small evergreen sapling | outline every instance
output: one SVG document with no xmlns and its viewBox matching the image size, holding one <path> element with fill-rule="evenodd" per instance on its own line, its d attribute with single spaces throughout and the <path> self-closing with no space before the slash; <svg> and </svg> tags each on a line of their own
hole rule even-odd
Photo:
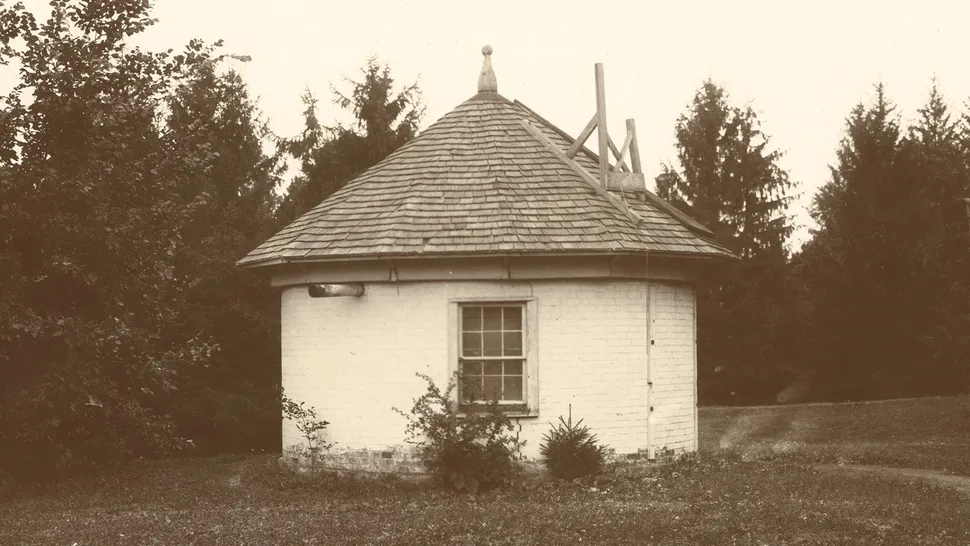
<svg viewBox="0 0 970 546">
<path fill-rule="evenodd" d="M 568 420 L 559 417 L 560 424 L 553 428 L 543 436 L 544 443 L 540 445 L 540 450 L 545 466 L 553 477 L 568 480 L 593 475 L 600 473 L 605 462 L 605 446 L 599 446 L 597 436 L 591 433 L 589 427 L 582 425 L 582 418 L 576 424 L 571 423 L 571 405 Z"/>
</svg>

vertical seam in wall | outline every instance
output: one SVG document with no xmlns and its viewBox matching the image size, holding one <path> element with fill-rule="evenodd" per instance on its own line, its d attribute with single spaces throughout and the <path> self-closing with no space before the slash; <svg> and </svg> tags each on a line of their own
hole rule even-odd
<svg viewBox="0 0 970 546">
<path fill-rule="evenodd" d="M 692 316 L 692 368 L 694 388 L 694 451 L 699 453 L 699 434 L 698 411 L 698 373 L 697 350 L 697 304 L 696 287 L 692 286 L 691 291 L 691 296 L 693 309 Z"/>
<path fill-rule="evenodd" d="M 646 371 L 647 380 L 646 391 L 647 419 L 646 427 L 647 445 L 647 455 L 648 459 L 654 459 L 653 403 L 652 350 L 651 352 L 652 340 L 652 323 L 653 305 L 652 290 L 649 279 L 649 251 L 645 250 L 645 270 L 644 268 L 646 293 L 645 295 L 646 315 L 645 319 L 646 325 L 645 339 Z"/>
<path fill-rule="evenodd" d="M 447 322 L 445 329 L 447 354 L 448 361 L 446 368 L 446 380 L 450 382 L 453 378 L 457 378 L 457 373 L 459 369 L 459 361 L 458 347 L 460 331 L 459 323 L 460 319 L 460 307 L 458 303 L 450 301 L 446 301 L 447 306 L 445 315 Z M 454 403 L 458 403 L 458 387 L 457 384 L 452 394 Z"/>
<path fill-rule="evenodd" d="M 280 390 L 285 393 L 284 386 L 284 381 L 285 377 L 284 370 L 282 363 L 284 356 L 284 337 L 286 330 L 286 326 L 283 321 L 284 317 L 284 295 L 288 288 L 283 286 L 280 292 L 279 302 L 280 318 L 280 346 L 281 350 L 280 355 L 281 364 L 280 373 Z M 287 422 L 282 410 L 280 416 L 281 426 L 281 432 L 280 436 L 281 448 L 281 453 L 285 453 L 286 445 L 286 437 L 285 435 Z"/>
<path fill-rule="evenodd" d="M 526 370 L 527 374 L 526 383 L 529 411 L 538 415 L 540 404 L 540 368 L 542 364 L 539 354 L 538 332 L 539 328 L 538 303 L 534 295 L 534 288 L 532 282 L 529 282 L 530 290 L 530 299 L 525 305 L 526 317 L 525 315 L 526 338 L 523 342 L 528 344 L 526 351 L 532 353 L 531 357 L 526 364 Z"/>
</svg>

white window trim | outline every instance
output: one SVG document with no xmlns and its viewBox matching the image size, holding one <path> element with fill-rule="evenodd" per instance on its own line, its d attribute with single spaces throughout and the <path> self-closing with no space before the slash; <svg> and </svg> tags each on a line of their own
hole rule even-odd
<svg viewBox="0 0 970 546">
<path fill-rule="evenodd" d="M 538 328 L 537 301 L 535 297 L 469 297 L 449 299 L 447 316 L 448 322 L 447 332 L 448 338 L 448 380 L 452 380 L 458 370 L 460 337 L 461 333 L 459 322 L 460 317 L 459 306 L 463 304 L 511 304 L 524 305 L 524 353 L 525 363 L 524 375 L 525 411 L 508 412 L 509 417 L 539 417 L 539 377 Z M 458 403 L 457 388 L 452 393 L 452 401 Z M 517 402 L 510 402 L 506 404 L 521 405 Z"/>
</svg>

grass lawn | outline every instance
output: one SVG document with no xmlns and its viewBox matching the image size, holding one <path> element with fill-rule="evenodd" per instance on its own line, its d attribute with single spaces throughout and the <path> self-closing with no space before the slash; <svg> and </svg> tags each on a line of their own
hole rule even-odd
<svg viewBox="0 0 970 546">
<path fill-rule="evenodd" d="M 704 455 L 734 453 L 744 458 L 783 455 L 790 460 L 871 464 L 928 469 L 970 476 L 970 395 L 897 401 L 828 405 L 800 405 L 784 407 L 744 408 L 700 408 L 699 413 L 701 451 Z"/>
<path fill-rule="evenodd" d="M 488 492 L 473 497 L 433 490 L 427 486 L 393 481 L 295 476 L 277 467 L 274 455 L 138 463 L 123 472 L 40 485 L 10 487 L 0 491 L 0 545 L 206 544 L 588 544 L 689 545 L 970 544 L 970 495 L 927 482 L 851 472 L 821 472 L 802 462 L 809 457 L 836 457 L 846 453 L 864 459 L 885 452 L 884 462 L 898 461 L 912 467 L 914 457 L 927 468 L 966 468 L 967 451 L 966 416 L 954 412 L 970 403 L 967 399 L 944 399 L 888 405 L 784 408 L 792 418 L 813 419 L 817 427 L 793 441 L 782 410 L 702 409 L 703 456 L 700 462 L 651 468 L 641 474 L 609 473 L 596 484 L 545 484 L 531 490 Z M 779 451 L 765 448 L 787 440 L 795 445 L 781 457 L 757 458 Z M 941 415 L 964 424 L 947 424 L 930 419 Z M 730 450 L 720 450 L 721 439 L 731 437 Z M 885 421 L 898 424 L 900 430 L 876 426 Z M 746 423 L 745 434 L 732 431 Z M 963 437 L 942 437 L 963 431 Z"/>
</svg>

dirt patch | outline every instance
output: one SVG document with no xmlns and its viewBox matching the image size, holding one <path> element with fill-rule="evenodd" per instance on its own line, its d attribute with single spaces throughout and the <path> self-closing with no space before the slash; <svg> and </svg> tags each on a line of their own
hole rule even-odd
<svg viewBox="0 0 970 546">
<path fill-rule="evenodd" d="M 822 464 L 815 467 L 824 472 L 864 472 L 897 479 L 903 478 L 923 480 L 954 489 L 970 495 L 970 477 L 949 474 L 928 470 L 882 466 L 847 464 Z"/>
</svg>

